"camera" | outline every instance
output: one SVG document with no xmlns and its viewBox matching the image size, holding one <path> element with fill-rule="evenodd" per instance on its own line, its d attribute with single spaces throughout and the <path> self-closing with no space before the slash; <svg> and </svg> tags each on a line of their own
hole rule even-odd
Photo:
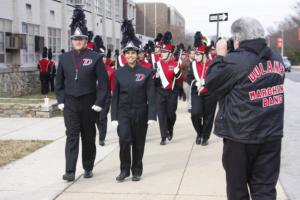
<svg viewBox="0 0 300 200">
<path fill-rule="evenodd" d="M 234 42 L 232 38 L 231 38 L 227 40 L 227 49 L 228 53 L 230 53 L 234 51 Z"/>
<path fill-rule="evenodd" d="M 232 38 L 229 38 L 227 41 L 227 49 L 228 53 L 230 53 L 234 51 L 234 42 Z M 218 40 L 218 41 L 223 38 L 219 37 Z"/>
</svg>

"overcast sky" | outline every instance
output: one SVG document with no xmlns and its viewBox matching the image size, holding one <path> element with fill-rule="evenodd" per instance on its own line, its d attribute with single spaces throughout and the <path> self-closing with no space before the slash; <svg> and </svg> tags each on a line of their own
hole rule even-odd
<svg viewBox="0 0 300 200">
<path fill-rule="evenodd" d="M 229 16 L 229 20 L 226 22 L 220 22 L 220 35 L 226 36 L 230 35 L 230 27 L 233 21 L 243 16 L 254 17 L 258 19 L 266 29 L 269 27 L 275 27 L 277 23 L 281 21 L 286 17 L 292 14 L 294 14 L 293 7 L 298 0 L 228 0 L 132 0 L 135 2 L 162 2 L 171 5 L 175 6 L 178 11 L 184 16 L 186 24 L 186 32 L 194 32 L 199 30 L 205 35 L 211 36 L 216 34 L 216 23 L 209 23 L 209 14 L 216 13 L 228 12 Z"/>
</svg>

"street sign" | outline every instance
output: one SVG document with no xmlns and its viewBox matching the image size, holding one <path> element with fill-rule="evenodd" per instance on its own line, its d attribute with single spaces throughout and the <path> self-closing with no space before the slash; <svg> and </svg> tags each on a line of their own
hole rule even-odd
<svg viewBox="0 0 300 200">
<path fill-rule="evenodd" d="M 283 40 L 281 37 L 278 37 L 277 40 L 277 46 L 278 48 L 282 48 Z"/>
<path fill-rule="evenodd" d="M 209 17 L 209 22 L 213 22 L 224 21 L 228 21 L 228 13 L 217 13 L 213 14 L 210 14 Z"/>
<path fill-rule="evenodd" d="M 209 22 L 217 22 L 217 28 L 216 41 L 218 40 L 219 34 L 219 22 L 222 21 L 228 21 L 228 13 L 216 13 L 214 14 L 210 14 L 209 17 Z"/>
</svg>

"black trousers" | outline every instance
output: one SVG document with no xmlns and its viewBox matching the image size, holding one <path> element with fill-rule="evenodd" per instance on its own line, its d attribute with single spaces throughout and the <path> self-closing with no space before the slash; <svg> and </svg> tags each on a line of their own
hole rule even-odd
<svg viewBox="0 0 300 200">
<path fill-rule="evenodd" d="M 186 99 L 186 95 L 183 88 L 183 83 L 176 83 L 176 90 L 178 91 L 178 95 L 179 99 L 183 99 L 184 102 Z"/>
<path fill-rule="evenodd" d="M 93 169 L 96 153 L 95 139 L 96 133 L 95 122 L 96 124 L 96 112 L 93 110 L 91 108 L 94 103 L 97 95 L 93 93 L 79 97 L 66 96 L 65 99 L 64 116 L 64 120 L 66 128 L 66 134 L 67 136 L 65 149 L 66 165 L 66 172 L 71 173 L 76 171 L 76 165 L 78 157 L 79 149 L 79 139 L 81 134 L 82 148 L 82 160 L 83 168 L 88 171 Z"/>
<path fill-rule="evenodd" d="M 280 167 L 281 139 L 279 139 L 260 144 L 245 144 L 226 139 L 224 139 L 223 153 L 223 157 L 222 159 L 224 168 L 226 173 L 227 191 L 227 198 L 230 200 L 250 200 L 249 191 L 252 200 L 276 200 L 276 186 L 278 179 Z"/>
<path fill-rule="evenodd" d="M 40 76 L 41 86 L 41 94 L 48 94 L 49 92 L 49 74 L 42 74 L 41 72 Z"/>
<path fill-rule="evenodd" d="M 120 159 L 120 168 L 121 172 L 130 173 L 130 166 L 133 175 L 141 176 L 143 171 L 143 164 L 142 160 L 143 158 L 146 139 L 146 135 L 148 126 L 147 122 L 148 120 L 148 109 L 146 104 L 141 106 L 131 106 L 130 110 L 124 109 L 119 109 L 118 120 L 119 124 L 118 129 L 120 151 L 119 155 Z M 132 160 L 131 157 L 131 148 L 132 150 Z"/>
<path fill-rule="evenodd" d="M 169 133 L 173 133 L 174 123 L 175 125 L 176 119 L 176 113 L 178 102 L 178 95 L 177 91 L 165 90 L 161 88 L 157 88 L 156 93 L 156 102 L 158 119 L 160 132 L 162 138 L 166 138 L 169 134 Z"/>
<path fill-rule="evenodd" d="M 50 76 L 50 86 L 51 92 L 54 92 L 55 78 L 55 76 Z"/>
<path fill-rule="evenodd" d="M 205 139 L 209 139 L 212 129 L 218 98 L 215 96 L 207 96 L 209 95 L 202 96 L 198 96 L 198 94 L 194 93 L 192 93 L 191 98 L 192 108 L 191 113 L 191 117 L 194 128 L 196 130 L 197 136 L 198 136 Z"/>
<path fill-rule="evenodd" d="M 100 141 L 104 141 L 106 137 L 107 131 L 107 121 L 108 121 L 107 117 L 109 110 L 111 102 L 111 96 L 109 95 L 106 100 L 105 105 L 103 109 L 104 110 L 101 110 L 97 116 L 97 126 L 99 133 L 99 139 Z"/>
</svg>

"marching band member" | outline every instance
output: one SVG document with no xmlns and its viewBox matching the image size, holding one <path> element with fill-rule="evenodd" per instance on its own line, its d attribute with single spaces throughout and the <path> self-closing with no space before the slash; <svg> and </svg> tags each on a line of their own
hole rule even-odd
<svg viewBox="0 0 300 200">
<path fill-rule="evenodd" d="M 191 117 L 194 128 L 196 130 L 197 134 L 196 140 L 196 144 L 201 144 L 204 146 L 208 144 L 208 140 L 210 136 L 213 124 L 214 117 L 217 104 L 217 97 L 213 96 L 206 95 L 207 91 L 203 86 L 206 75 L 206 72 L 211 62 L 208 55 L 208 49 L 204 43 L 202 42 L 201 38 L 197 32 L 195 38 L 195 51 L 196 55 L 195 58 L 196 60 L 191 63 L 189 71 L 187 77 L 187 81 L 191 86 L 191 101 L 192 105 L 191 110 Z"/>
<path fill-rule="evenodd" d="M 41 94 L 48 94 L 49 92 L 49 84 L 50 74 L 49 63 L 50 63 L 48 59 L 47 58 L 47 53 L 48 55 L 47 49 L 48 51 L 47 47 L 44 47 L 43 50 L 42 55 L 42 59 L 39 60 L 37 68 L 38 68 L 40 76 L 41 86 Z"/>
<path fill-rule="evenodd" d="M 155 77 L 156 87 L 156 102 L 159 122 L 161 137 L 161 145 L 166 145 L 166 137 L 170 142 L 173 137 L 173 129 L 176 119 L 176 114 L 178 98 L 178 94 L 174 89 L 176 79 L 180 78 L 181 74 L 180 67 L 179 69 L 178 63 L 171 59 L 172 46 L 171 43 L 172 36 L 171 32 L 165 32 L 163 39 L 164 44 L 161 50 L 162 54 L 162 59 L 155 64 L 156 73 Z"/>
<path fill-rule="evenodd" d="M 56 79 L 55 91 L 58 103 L 58 108 L 64 111 L 64 118 L 66 129 L 66 144 L 65 148 L 66 166 L 65 173 L 63 176 L 63 180 L 72 181 L 75 179 L 76 165 L 79 151 L 79 139 L 81 136 L 82 146 L 82 162 L 84 170 L 84 178 L 91 178 L 93 175 L 92 170 L 93 170 L 96 153 L 95 139 L 96 135 L 95 122 L 96 124 L 96 114 L 104 108 L 107 94 L 108 84 L 108 78 L 100 55 L 96 52 L 87 49 L 88 33 L 86 25 L 85 15 L 83 11 L 80 7 L 76 6 L 74 11 L 71 26 L 71 42 L 74 50 L 65 53 L 60 56 Z"/>
<path fill-rule="evenodd" d="M 131 21 L 126 19 L 125 19 L 121 28 L 123 35 L 121 44 L 126 60 L 126 64 L 115 72 L 115 79 L 114 90 L 112 100 L 112 113 L 111 111 L 112 124 L 118 125 L 118 131 L 120 150 L 120 173 L 116 178 L 117 182 L 122 182 L 126 178 L 130 176 L 130 168 L 132 172 L 132 181 L 139 181 L 141 178 L 143 170 L 143 158 L 148 125 L 154 122 L 156 118 L 155 96 L 155 90 L 152 70 L 141 67 L 138 63 L 138 53 L 141 43 L 135 35 L 135 32 Z M 132 157 L 131 154 L 131 148 L 132 150 Z"/>
</svg>

